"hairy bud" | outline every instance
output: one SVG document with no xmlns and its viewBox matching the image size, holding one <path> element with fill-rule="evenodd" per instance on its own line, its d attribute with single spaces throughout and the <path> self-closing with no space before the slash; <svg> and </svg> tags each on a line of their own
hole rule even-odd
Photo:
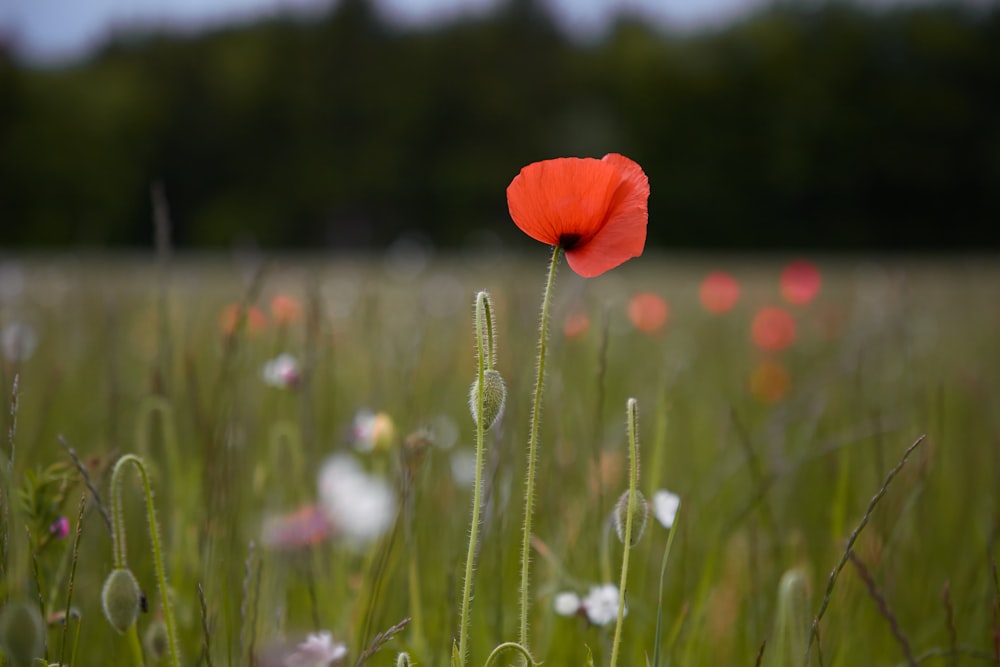
<svg viewBox="0 0 1000 667">
<path fill-rule="evenodd" d="M 506 397 L 506 386 L 499 372 L 495 370 L 486 370 L 483 375 L 483 422 L 486 430 L 492 428 L 500 419 L 504 412 Z M 473 383 L 470 390 L 470 409 L 473 420 L 478 423 L 477 409 L 479 388 L 479 379 L 477 378 Z"/>
<path fill-rule="evenodd" d="M 126 568 L 119 568 L 112 571 L 105 581 L 102 591 L 102 605 L 105 616 L 109 622 L 119 633 L 123 633 L 130 628 L 137 618 L 139 612 L 142 595 L 138 584 L 132 572 Z"/>
<path fill-rule="evenodd" d="M 643 535 L 648 515 L 648 505 L 642 493 L 637 489 L 634 500 L 631 504 L 633 516 L 630 546 L 634 546 Z M 623 544 L 625 540 L 626 525 L 630 502 L 630 493 L 627 489 L 620 497 L 615 506 L 613 514 L 614 526 L 619 539 Z"/>
<path fill-rule="evenodd" d="M 44 652 L 44 626 L 37 606 L 26 602 L 9 602 L 0 613 L 0 645 L 7 660 L 14 666 L 29 666 L 34 659 L 42 656 Z"/>
</svg>

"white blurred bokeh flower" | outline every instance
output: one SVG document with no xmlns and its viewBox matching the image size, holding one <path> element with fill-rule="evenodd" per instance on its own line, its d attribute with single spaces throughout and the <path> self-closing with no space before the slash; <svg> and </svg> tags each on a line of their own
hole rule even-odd
<svg viewBox="0 0 1000 667">
<path fill-rule="evenodd" d="M 288 388 L 297 385 L 301 376 L 298 360 L 292 355 L 284 352 L 275 358 L 266 362 L 261 369 L 261 376 L 265 383 L 276 388 Z"/>
<path fill-rule="evenodd" d="M 320 469 L 318 480 L 320 504 L 329 520 L 335 535 L 341 536 L 354 545 L 360 546 L 377 538 L 387 530 L 394 519 L 395 509 L 394 495 L 389 485 L 383 478 L 367 473 L 352 456 L 340 454 L 329 458 Z"/>
<path fill-rule="evenodd" d="M 585 612 L 588 619 L 593 625 L 602 626 L 606 625 L 617 620 L 619 595 L 618 587 L 612 583 L 591 587 L 588 593 L 581 601 L 581 605 Z M 623 610 L 623 616 L 628 614 L 627 604 Z"/>
<path fill-rule="evenodd" d="M 306 639 L 295 648 L 294 652 L 285 657 L 282 663 L 283 667 L 327 667 L 331 665 L 338 664 L 346 657 L 348 651 L 345 645 L 334 641 L 330 632 L 325 631 L 318 633 L 309 634 Z"/>
<path fill-rule="evenodd" d="M 553 599 L 553 606 L 556 613 L 562 616 L 573 616 L 578 614 L 581 608 L 581 599 L 576 593 L 569 591 L 557 593 Z"/>
<path fill-rule="evenodd" d="M 680 498 L 678 495 L 666 490 L 661 489 L 655 492 L 653 496 L 653 513 L 656 519 L 668 530 L 672 528 L 680 505 Z"/>
</svg>

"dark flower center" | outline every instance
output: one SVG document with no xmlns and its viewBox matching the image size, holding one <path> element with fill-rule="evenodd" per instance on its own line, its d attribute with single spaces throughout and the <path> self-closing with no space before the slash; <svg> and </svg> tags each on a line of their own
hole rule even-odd
<svg viewBox="0 0 1000 667">
<path fill-rule="evenodd" d="M 570 250 L 574 249 L 582 238 L 582 234 L 570 233 L 564 233 L 559 236 L 559 241 L 558 245 L 565 250 Z"/>
</svg>

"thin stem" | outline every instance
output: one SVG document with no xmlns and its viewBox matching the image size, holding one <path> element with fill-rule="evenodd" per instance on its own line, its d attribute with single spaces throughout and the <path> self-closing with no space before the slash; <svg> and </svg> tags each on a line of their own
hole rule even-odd
<svg viewBox="0 0 1000 667">
<path fill-rule="evenodd" d="M 562 249 L 557 245 L 553 250 L 540 315 L 538 352 L 536 367 L 536 379 L 531 411 L 526 473 L 524 519 L 522 533 L 521 566 L 519 601 L 520 610 L 519 631 L 519 644 L 528 647 L 528 619 L 530 607 L 529 590 L 530 556 L 533 509 L 536 459 L 547 344 L 549 312 L 553 285 Z"/>
<path fill-rule="evenodd" d="M 122 507 L 121 492 L 123 472 L 127 464 L 132 464 L 139 472 L 144 490 L 150 539 L 166 629 L 171 664 L 175 667 L 180 665 L 177 649 L 175 623 L 170 600 L 170 592 L 167 583 L 151 487 L 144 461 L 132 453 L 120 458 L 114 468 L 111 481 L 112 492 L 111 497 L 112 507 L 111 511 L 115 524 L 114 537 L 113 541 L 115 568 L 127 568 L 124 513 Z"/>
<path fill-rule="evenodd" d="M 141 641 L 138 634 L 138 626 L 134 622 L 126 632 L 127 640 L 134 664 L 138 667 L 143 667 L 145 663 L 143 656 Z"/>
<path fill-rule="evenodd" d="M 659 584 L 658 607 L 657 611 L 656 634 L 652 667 L 659 667 L 660 661 L 661 630 L 662 626 L 663 598 L 663 592 L 666 566 L 668 561 L 675 535 L 677 531 L 677 525 L 680 514 L 680 506 L 676 512 L 673 524 L 669 530 L 669 534 L 666 546 L 662 557 Z"/>
<path fill-rule="evenodd" d="M 520 653 L 526 664 L 531 665 L 537 665 L 542 664 L 535 662 L 530 653 L 524 646 L 514 642 L 506 642 L 495 647 L 486 660 L 483 667 L 490 667 L 504 651 L 513 651 Z"/>
<path fill-rule="evenodd" d="M 878 491 L 871 499 L 864 515 L 849 537 L 841 559 L 830 573 L 825 593 L 818 612 L 812 622 L 812 626 L 804 657 L 804 664 L 808 667 L 812 647 L 819 635 L 819 624 L 830 602 L 835 584 L 839 574 L 848 560 L 851 552 L 857 539 L 871 518 L 875 508 L 888 489 L 889 485 L 905 464 L 909 456 L 926 437 L 926 435 L 922 435 L 906 449 L 898 463 L 887 475 L 882 485 Z"/>
<path fill-rule="evenodd" d="M 623 541 L 623 552 L 619 592 L 617 619 L 613 641 L 610 667 L 616 667 L 623 623 L 630 552 L 635 505 L 637 496 L 638 475 L 637 401 L 633 398 L 627 400 L 627 416 L 630 466 L 629 479 L 628 503 L 626 509 L 625 531 Z"/>
<path fill-rule="evenodd" d="M 161 429 L 162 444 L 165 454 L 167 468 L 163 480 L 173 480 L 175 484 L 185 478 L 181 463 L 179 443 L 172 404 L 165 397 L 154 395 L 145 397 L 140 403 L 136 425 L 136 446 L 140 456 L 147 457 L 154 456 L 150 450 L 150 425 L 154 415 L 158 415 Z M 168 526 L 168 535 L 172 544 L 171 565 L 176 582 L 183 565 L 185 554 L 190 552 L 185 535 L 183 517 L 191 514 L 185 511 L 184 503 L 190 508 L 192 493 L 177 494 L 175 486 L 170 493 L 171 514 Z"/>
<path fill-rule="evenodd" d="M 476 457 L 472 515 L 461 604 L 460 624 L 458 653 L 460 664 L 464 667 L 467 657 L 468 629 L 476 549 L 480 519 L 480 507 L 482 495 L 482 477 L 485 431 L 484 396 L 485 380 L 485 372 L 487 364 L 487 352 L 492 353 L 492 349 L 485 349 L 484 340 L 488 335 L 484 329 L 490 329 L 486 314 L 488 310 L 486 293 L 481 291 L 476 296 L 475 320 L 477 355 L 476 414 Z"/>
<path fill-rule="evenodd" d="M 64 664 L 69 621 L 71 616 L 72 602 L 79 551 L 80 542 L 82 535 L 82 526 L 86 504 L 86 495 L 82 495 L 79 504 L 77 519 L 77 526 L 71 551 L 72 556 L 71 567 L 68 580 L 65 613 L 63 620 L 62 634 L 60 643 L 59 662 L 60 665 Z"/>
</svg>

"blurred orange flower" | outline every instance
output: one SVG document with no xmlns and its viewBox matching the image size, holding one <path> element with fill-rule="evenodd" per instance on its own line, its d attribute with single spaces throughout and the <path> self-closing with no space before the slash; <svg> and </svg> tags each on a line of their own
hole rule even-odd
<svg viewBox="0 0 1000 667">
<path fill-rule="evenodd" d="M 587 314 L 581 311 L 577 311 L 569 314 L 564 323 L 563 329 L 564 335 L 568 338 L 576 338 L 582 335 L 588 331 L 590 326 L 590 319 Z"/>
<path fill-rule="evenodd" d="M 753 342 L 761 349 L 767 351 L 779 351 L 789 346 L 795 340 L 795 325 L 794 321 L 788 312 L 778 307 L 764 307 L 757 312 L 752 322 L 751 335 Z"/>
<path fill-rule="evenodd" d="M 750 391 L 755 397 L 768 402 L 776 402 L 785 397 L 790 387 L 790 375 L 784 366 L 777 362 L 769 360 L 764 360 L 753 369 L 750 379 Z"/>
<path fill-rule="evenodd" d="M 784 299 L 789 303 L 795 305 L 805 305 L 814 299 L 820 291 L 821 283 L 821 275 L 819 269 L 812 263 L 807 260 L 796 260 L 787 265 L 780 276 L 780 290 Z"/>
<path fill-rule="evenodd" d="M 270 303 L 270 312 L 276 324 L 281 325 L 287 325 L 297 321 L 302 318 L 302 307 L 298 300 L 293 297 L 284 294 L 280 294 L 273 297 Z"/>
<path fill-rule="evenodd" d="M 700 300 L 704 308 L 709 312 L 717 314 L 723 313 L 734 307 L 740 297 L 740 285 L 730 274 L 720 271 L 716 271 L 706 276 L 700 287 L 699 294 Z"/>
<path fill-rule="evenodd" d="M 315 504 L 310 504 L 290 513 L 270 517 L 265 520 L 262 532 L 264 545 L 278 549 L 299 549 L 320 543 L 331 534 L 331 526 L 324 512 Z"/>
<path fill-rule="evenodd" d="M 632 297 L 628 306 L 628 315 L 636 329 L 645 333 L 651 333 L 657 331 L 665 325 L 669 314 L 669 307 L 666 301 L 657 295 L 650 293 L 639 293 Z"/>
<path fill-rule="evenodd" d="M 233 335 L 240 321 L 240 314 L 243 307 L 241 304 L 229 304 L 223 308 L 219 320 L 219 326 L 224 335 Z M 254 306 L 248 306 L 245 314 L 246 322 L 246 331 L 250 334 L 256 334 L 261 332 L 267 328 L 267 319 L 263 312 L 258 308 Z"/>
<path fill-rule="evenodd" d="M 646 236 L 649 189 L 647 176 L 637 163 L 619 154 L 607 154 L 602 159 L 586 158 L 560 158 L 536 162 L 524 167 L 506 189 L 510 214 L 516 225 L 529 236 L 548 245 L 563 247 L 569 266 L 582 277 L 595 277 L 643 253 Z"/>
</svg>

